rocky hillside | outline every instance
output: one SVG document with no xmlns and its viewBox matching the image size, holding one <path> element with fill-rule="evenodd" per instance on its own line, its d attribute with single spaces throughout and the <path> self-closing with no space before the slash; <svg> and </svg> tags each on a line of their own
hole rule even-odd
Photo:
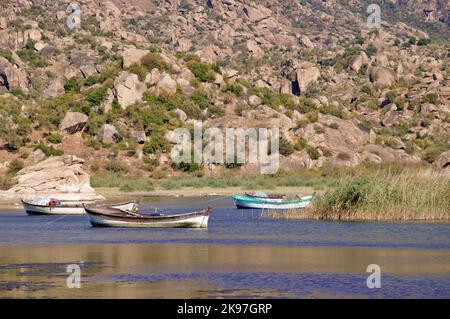
<svg viewBox="0 0 450 319">
<path fill-rule="evenodd" d="M 170 131 L 180 126 L 191 127 L 193 120 L 204 120 L 205 126 L 232 127 L 280 127 L 282 135 L 281 148 L 283 167 L 319 167 L 325 164 L 354 165 L 365 162 L 437 163 L 442 167 L 450 167 L 450 108 L 449 17 L 450 1 L 383 1 L 381 29 L 368 29 L 366 8 L 369 1 L 317 0 L 270 0 L 257 2 L 242 0 L 113 0 L 107 1 L 81 0 L 81 27 L 73 29 L 66 27 L 68 1 L 17 0 L 0 2 L 0 142 L 0 174 L 10 176 L 16 167 L 33 164 L 53 155 L 72 154 L 86 159 L 88 172 L 106 171 L 160 177 L 185 171 L 202 171 L 195 165 L 173 166 L 168 156 L 172 143 Z M 10 181 L 2 176 L 2 187 L 7 188 Z M 216 169 L 236 169 L 235 164 Z"/>
</svg>

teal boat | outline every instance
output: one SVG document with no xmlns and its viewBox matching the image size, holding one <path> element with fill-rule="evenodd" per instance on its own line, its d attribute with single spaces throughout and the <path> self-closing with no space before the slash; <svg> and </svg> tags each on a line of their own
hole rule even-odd
<svg viewBox="0 0 450 319">
<path fill-rule="evenodd" d="M 284 199 L 280 201 L 274 201 L 270 199 L 259 198 L 246 196 L 236 195 L 231 195 L 238 209 L 269 209 L 280 210 L 299 209 L 307 208 L 315 197 L 311 195 L 302 197 L 294 200 L 290 200 Z"/>
</svg>

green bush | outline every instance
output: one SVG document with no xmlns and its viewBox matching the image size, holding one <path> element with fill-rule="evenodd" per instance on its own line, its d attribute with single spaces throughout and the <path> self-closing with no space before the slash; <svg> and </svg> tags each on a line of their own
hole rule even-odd
<svg viewBox="0 0 450 319">
<path fill-rule="evenodd" d="M 71 92 L 79 93 L 80 91 L 80 85 L 77 78 L 72 78 L 66 82 L 64 86 L 65 91 L 66 93 Z"/>
<path fill-rule="evenodd" d="M 156 68 L 162 71 L 170 72 L 171 68 L 169 64 L 162 59 L 159 53 L 153 52 L 149 52 L 148 54 L 143 57 L 141 61 L 143 65 L 147 68 L 148 71 L 150 71 L 155 68 Z"/>
<path fill-rule="evenodd" d="M 138 77 L 140 81 L 144 81 L 147 75 L 148 71 L 146 67 L 140 64 L 134 63 L 136 64 L 131 65 L 129 69 L 130 72 L 135 74 L 139 76 Z"/>
<path fill-rule="evenodd" d="M 283 138 L 279 140 L 279 150 L 281 155 L 287 156 L 291 155 L 294 151 L 294 147 L 291 142 Z"/>
<path fill-rule="evenodd" d="M 170 150 L 170 144 L 164 136 L 158 135 L 154 135 L 150 137 L 150 140 L 145 142 L 143 150 L 145 155 L 150 154 L 154 154 L 160 152 L 165 152 Z"/>
<path fill-rule="evenodd" d="M 435 93 L 428 93 L 423 97 L 423 101 L 424 103 L 428 103 L 436 105 L 440 104 L 439 103 L 439 99 L 437 94 Z"/>
<path fill-rule="evenodd" d="M 197 79 L 203 82 L 211 82 L 215 80 L 215 73 L 211 66 L 205 63 L 200 62 L 190 61 L 187 65 L 188 67 Z"/>
<path fill-rule="evenodd" d="M 123 173 L 125 174 L 129 172 L 129 168 L 127 164 L 118 159 L 114 157 L 114 158 L 109 159 L 105 167 L 108 171 L 116 173 Z"/>
<path fill-rule="evenodd" d="M 40 149 L 46 156 L 59 156 L 64 154 L 64 151 L 59 149 L 57 149 L 52 146 L 48 146 L 44 144 L 40 141 L 36 146 L 35 144 L 34 150 Z"/>
<path fill-rule="evenodd" d="M 202 110 L 208 108 L 211 103 L 210 98 L 208 94 L 205 90 L 197 89 L 191 94 L 190 99 Z"/>
<path fill-rule="evenodd" d="M 47 66 L 47 64 L 43 57 L 39 55 L 40 54 L 36 52 L 34 48 L 34 41 L 30 40 L 29 40 L 25 48 L 19 51 L 18 52 L 19 57 L 23 60 L 27 62 L 32 66 L 36 68 L 41 68 Z"/>
<path fill-rule="evenodd" d="M 14 61 L 12 57 L 12 52 L 10 50 L 6 49 L 0 49 L 0 57 L 2 57 L 6 59 L 11 63 L 14 63 Z"/>
<path fill-rule="evenodd" d="M 52 134 L 47 137 L 47 140 L 53 144 L 60 144 L 62 141 L 64 137 L 62 135 L 56 134 Z"/>
<path fill-rule="evenodd" d="M 7 171 L 6 174 L 9 175 L 13 176 L 18 172 L 24 168 L 24 166 L 23 162 L 17 159 L 15 159 L 10 163 Z"/>
<path fill-rule="evenodd" d="M 321 156 L 319 150 L 311 146 L 307 146 L 307 148 L 306 149 L 308 154 L 312 160 L 318 160 Z"/>
<path fill-rule="evenodd" d="M 208 117 L 215 118 L 217 118 L 225 116 L 225 110 L 219 106 L 211 105 L 208 109 Z"/>
<path fill-rule="evenodd" d="M 306 148 L 308 145 L 307 141 L 303 138 L 300 138 L 294 146 L 295 150 L 300 151 Z"/>
<path fill-rule="evenodd" d="M 100 106 L 103 102 L 105 98 L 106 94 L 108 88 L 105 86 L 101 86 L 103 87 L 97 88 L 92 90 L 87 94 L 86 99 L 90 104 L 92 106 Z"/>
</svg>

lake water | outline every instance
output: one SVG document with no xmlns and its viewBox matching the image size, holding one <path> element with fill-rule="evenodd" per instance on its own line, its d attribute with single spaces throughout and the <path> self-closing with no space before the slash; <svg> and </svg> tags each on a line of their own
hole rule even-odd
<svg viewBox="0 0 450 319">
<path fill-rule="evenodd" d="M 0 297 L 49 298 L 239 298 L 324 298 L 450 298 L 450 223 L 398 222 L 343 222 L 276 220 L 261 218 L 259 211 L 235 209 L 231 200 L 223 198 L 181 198 L 177 199 L 152 199 L 140 205 L 143 210 L 149 212 L 160 211 L 181 212 L 202 209 L 209 205 L 215 207 L 208 229 L 143 229 L 91 228 L 87 216 L 28 216 L 22 211 L 0 211 Z M 68 289 L 66 267 L 71 264 L 79 264 L 81 269 L 81 289 Z M 381 267 L 381 289 L 369 289 L 365 281 L 369 275 L 366 270 L 371 263 Z"/>
</svg>

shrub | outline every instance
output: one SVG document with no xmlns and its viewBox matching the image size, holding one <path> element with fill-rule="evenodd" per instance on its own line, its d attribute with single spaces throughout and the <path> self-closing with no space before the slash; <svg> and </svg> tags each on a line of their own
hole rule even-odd
<svg viewBox="0 0 450 319">
<path fill-rule="evenodd" d="M 210 98 L 207 92 L 203 90 L 198 89 L 194 91 L 190 97 L 191 100 L 202 110 L 208 108 L 211 102 L 210 103 Z"/>
<path fill-rule="evenodd" d="M 88 93 L 86 99 L 91 105 L 92 106 L 100 106 L 103 102 L 106 95 L 107 89 L 107 87 L 106 86 L 102 86 L 102 87 L 94 89 Z"/>
<path fill-rule="evenodd" d="M 394 91 L 389 91 L 386 95 L 386 102 L 390 103 L 394 103 L 397 97 L 397 93 Z"/>
<path fill-rule="evenodd" d="M 426 103 L 435 104 L 433 105 L 438 105 L 439 103 L 438 95 L 435 93 L 427 93 L 423 98 L 423 102 Z"/>
<path fill-rule="evenodd" d="M 325 129 L 322 126 L 316 125 L 315 124 L 314 129 L 316 134 L 323 134 L 325 133 Z"/>
<path fill-rule="evenodd" d="M 184 172 L 187 172 L 192 173 L 197 172 L 201 170 L 201 168 L 200 164 L 194 162 L 190 162 L 186 163 L 187 162 L 183 162 L 179 163 L 173 163 L 173 167 Z"/>
<path fill-rule="evenodd" d="M 44 144 L 40 141 L 36 146 L 35 144 L 34 150 L 40 149 L 46 156 L 59 156 L 64 154 L 64 151 L 59 149 L 57 149 L 52 146 L 48 146 Z"/>
<path fill-rule="evenodd" d="M 217 118 L 225 116 L 225 110 L 219 106 L 211 105 L 208 109 L 208 116 L 213 118 Z"/>
<path fill-rule="evenodd" d="M 307 148 L 306 149 L 308 154 L 312 160 L 318 160 L 321 156 L 319 150 L 311 146 L 307 146 Z"/>
<path fill-rule="evenodd" d="M 205 63 L 193 61 L 190 61 L 187 65 L 188 67 L 198 80 L 202 81 L 203 82 L 214 81 L 215 79 L 215 73 L 211 66 Z"/>
<path fill-rule="evenodd" d="M 72 78 L 65 83 L 64 88 L 66 93 L 71 92 L 79 93 L 80 91 L 80 86 L 77 78 Z"/>
<path fill-rule="evenodd" d="M 23 60 L 27 62 L 32 66 L 36 68 L 41 68 L 47 66 L 47 64 L 45 60 L 35 51 L 34 46 L 34 41 L 30 40 L 29 40 L 25 48 L 19 51 L 18 52 L 19 57 Z"/>
<path fill-rule="evenodd" d="M 111 158 L 107 163 L 105 168 L 109 171 L 116 173 L 128 173 L 129 169 L 128 165 L 125 163 L 114 157 L 115 158 Z"/>
<path fill-rule="evenodd" d="M 145 155 L 150 154 L 154 154 L 160 152 L 166 152 L 170 150 L 170 145 L 166 138 L 164 136 L 158 135 L 154 135 L 150 137 L 150 140 L 145 142 L 143 150 Z"/>
<path fill-rule="evenodd" d="M 365 51 L 368 56 L 374 56 L 377 52 L 377 50 L 375 46 L 371 43 L 370 43 Z"/>
<path fill-rule="evenodd" d="M 244 86 L 241 84 L 237 82 L 232 83 L 234 84 L 225 84 L 222 89 L 223 92 L 230 92 L 237 96 L 239 96 L 243 93 L 244 89 Z"/>
<path fill-rule="evenodd" d="M 333 129 L 337 129 L 335 130 L 339 129 L 339 125 L 337 123 L 333 122 L 334 123 L 330 123 L 329 127 Z"/>
<path fill-rule="evenodd" d="M 7 171 L 6 174 L 9 175 L 13 176 L 18 172 L 24 168 L 24 166 L 23 162 L 17 159 L 15 160 L 14 160 L 10 163 Z"/>
<path fill-rule="evenodd" d="M 287 156 L 291 155 L 294 151 L 294 146 L 287 140 L 283 138 L 279 140 L 279 150 L 281 155 Z"/>
<path fill-rule="evenodd" d="M 47 140 L 53 144 L 60 144 L 62 141 L 64 137 L 62 135 L 56 134 L 52 134 L 47 137 Z"/>
<path fill-rule="evenodd" d="M 430 44 L 431 43 L 431 39 L 423 38 L 422 38 L 418 40 L 417 45 L 421 46 L 425 46 Z"/>
<path fill-rule="evenodd" d="M 14 63 L 14 61 L 12 57 L 12 52 L 10 50 L 4 49 L 0 49 L 0 57 L 2 57 L 6 59 L 11 63 Z"/>
<path fill-rule="evenodd" d="M 136 74 L 138 77 L 140 81 L 144 81 L 146 77 L 148 72 L 146 66 L 144 66 L 140 64 L 134 63 L 136 64 L 131 65 L 129 69 L 130 72 Z"/>
<path fill-rule="evenodd" d="M 316 112 L 310 112 L 306 114 L 306 116 L 310 123 L 314 123 L 318 121 L 319 117 L 318 113 Z"/>
<path fill-rule="evenodd" d="M 143 65 L 147 68 L 148 72 L 155 68 L 159 69 L 160 70 L 169 72 L 171 69 L 169 64 L 162 59 L 159 53 L 153 52 L 149 52 L 148 54 L 143 57 L 141 61 Z"/>
<path fill-rule="evenodd" d="M 304 138 L 300 138 L 297 142 L 294 147 L 296 149 L 294 150 L 300 151 L 306 148 L 308 145 L 307 141 Z"/>
</svg>

